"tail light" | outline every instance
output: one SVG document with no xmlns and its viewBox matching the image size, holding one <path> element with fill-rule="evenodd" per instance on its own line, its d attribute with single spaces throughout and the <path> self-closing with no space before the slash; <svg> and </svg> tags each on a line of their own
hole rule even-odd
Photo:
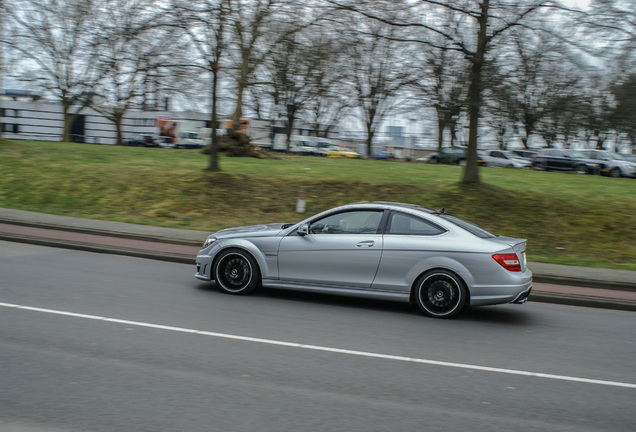
<svg viewBox="0 0 636 432">
<path fill-rule="evenodd" d="M 508 271 L 519 272 L 521 271 L 521 264 L 517 255 L 513 253 L 508 253 L 504 254 L 496 254 L 492 255 L 493 259 L 499 263 L 503 267 Z"/>
</svg>

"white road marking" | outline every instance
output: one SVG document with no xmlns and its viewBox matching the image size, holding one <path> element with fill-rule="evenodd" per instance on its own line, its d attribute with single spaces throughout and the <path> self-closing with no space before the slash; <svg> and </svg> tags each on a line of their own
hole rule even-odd
<svg viewBox="0 0 636 432">
<path fill-rule="evenodd" d="M 591 384 L 636 389 L 636 384 L 629 383 L 585 378 L 525 371 L 510 369 L 449 362 L 426 359 L 353 350 L 289 342 L 229 334 L 171 326 L 99 316 L 35 307 L 0 302 L 0 307 L 72 317 L 155 329 L 227 339 L 293 348 L 381 359 L 439 366 L 496 373 L 531 377 Z"/>
</svg>

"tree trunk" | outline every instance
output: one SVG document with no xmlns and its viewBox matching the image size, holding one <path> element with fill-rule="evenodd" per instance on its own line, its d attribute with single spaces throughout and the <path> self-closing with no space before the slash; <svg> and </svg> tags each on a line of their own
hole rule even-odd
<svg viewBox="0 0 636 432">
<path fill-rule="evenodd" d="M 438 152 L 442 150 L 443 144 L 443 138 L 444 130 L 446 125 L 441 113 L 438 113 L 438 135 L 437 139 L 438 143 L 437 144 Z"/>
<path fill-rule="evenodd" d="M 114 117 L 114 121 L 116 130 L 116 144 L 121 146 L 123 144 L 122 123 L 123 113 L 116 113 Z"/>
<path fill-rule="evenodd" d="M 476 184 L 480 182 L 479 171 L 477 163 L 478 130 L 481 102 L 481 91 L 482 69 L 486 52 L 487 40 L 489 4 L 489 0 L 483 0 L 480 6 L 481 11 L 478 18 L 479 28 L 476 51 L 472 59 L 472 64 L 468 94 L 469 102 L 469 137 L 465 168 L 462 183 L 467 184 Z"/>
<path fill-rule="evenodd" d="M 70 106 L 67 102 L 63 101 L 62 103 L 63 111 L 63 131 L 61 139 L 62 142 L 71 142 L 70 135 L 71 130 L 71 126 L 74 116 L 69 113 Z"/>
<path fill-rule="evenodd" d="M 373 157 L 372 146 L 372 144 L 374 136 L 374 132 L 372 129 L 372 125 L 369 123 L 367 123 L 367 140 L 366 144 L 367 150 L 367 158 L 369 158 Z"/>
<path fill-rule="evenodd" d="M 218 144 L 217 128 L 218 118 L 217 108 L 218 94 L 217 95 L 218 87 L 218 64 L 213 66 L 212 81 L 212 97 L 211 130 L 210 157 L 207 171 L 217 172 L 221 170 L 219 165 Z"/>
<path fill-rule="evenodd" d="M 287 113 L 287 122 L 285 130 L 286 138 L 286 151 L 289 152 L 291 151 L 291 138 L 293 131 L 293 127 L 295 120 L 295 110 L 291 112 L 289 110 Z"/>
</svg>

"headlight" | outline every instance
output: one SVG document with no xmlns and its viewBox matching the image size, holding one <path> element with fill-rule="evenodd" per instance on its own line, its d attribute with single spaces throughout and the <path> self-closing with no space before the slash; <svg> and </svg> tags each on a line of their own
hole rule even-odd
<svg viewBox="0 0 636 432">
<path fill-rule="evenodd" d="M 208 237 L 205 241 L 203 245 L 203 247 L 204 249 L 211 245 L 211 244 L 217 240 L 215 237 Z"/>
</svg>

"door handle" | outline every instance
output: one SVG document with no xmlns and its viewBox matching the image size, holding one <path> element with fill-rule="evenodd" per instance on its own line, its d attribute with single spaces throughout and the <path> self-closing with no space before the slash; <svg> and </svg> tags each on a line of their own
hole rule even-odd
<svg viewBox="0 0 636 432">
<path fill-rule="evenodd" d="M 370 247 L 374 246 L 375 241 L 369 240 L 367 241 L 363 241 L 356 244 L 356 247 L 360 248 L 365 247 Z"/>
</svg>

